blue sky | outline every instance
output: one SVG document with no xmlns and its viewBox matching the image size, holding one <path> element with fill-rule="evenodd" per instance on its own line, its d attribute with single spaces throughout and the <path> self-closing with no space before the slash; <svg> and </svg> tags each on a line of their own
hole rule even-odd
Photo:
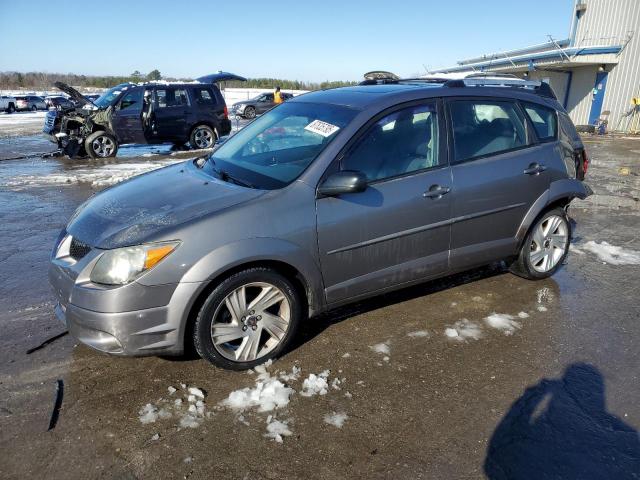
<svg viewBox="0 0 640 480">
<path fill-rule="evenodd" d="M 538 0 L 531 2 L 512 0 L 371 0 L 359 2 L 346 0 L 276 1 L 263 2 L 242 0 L 220 2 L 201 0 L 188 1 L 146 0 L 115 1 L 29 0 L 0 0 L 0 70 L 38 71 L 104 75 L 130 73 L 136 69 L 145 73 L 157 67 L 165 76 L 195 77 L 222 69 L 250 77 L 273 77 L 311 81 L 334 80 L 360 80 L 365 70 L 384 69 L 405 76 L 421 73 L 424 69 L 448 66 L 460 59 L 544 42 L 548 33 L 559 39 L 568 37 L 573 0 Z"/>
</svg>

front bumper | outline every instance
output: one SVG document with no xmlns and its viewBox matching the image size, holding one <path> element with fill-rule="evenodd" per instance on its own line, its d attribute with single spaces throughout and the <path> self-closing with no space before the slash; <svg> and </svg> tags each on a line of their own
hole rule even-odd
<svg viewBox="0 0 640 480">
<path fill-rule="evenodd" d="M 49 279 L 58 301 L 54 311 L 57 317 L 79 341 L 99 351 L 122 356 L 138 356 L 160 354 L 181 354 L 184 350 L 184 334 L 189 310 L 201 287 L 201 283 L 183 283 L 154 286 L 146 286 L 136 282 L 116 287 L 107 287 L 90 283 L 87 273 L 100 255 L 90 255 L 76 262 L 66 258 L 60 259 L 52 258 L 49 270 Z"/>
</svg>

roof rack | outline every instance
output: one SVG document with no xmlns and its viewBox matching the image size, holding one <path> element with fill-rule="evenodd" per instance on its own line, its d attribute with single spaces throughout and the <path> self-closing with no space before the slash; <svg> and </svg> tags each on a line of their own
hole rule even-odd
<svg viewBox="0 0 640 480">
<path fill-rule="evenodd" d="M 449 88 L 478 87 L 484 86 L 493 87 L 521 88 L 531 90 L 534 94 L 554 99 L 558 99 L 548 83 L 539 81 L 533 81 L 507 77 L 503 78 L 495 74 L 490 74 L 481 78 L 474 75 L 468 76 L 463 79 L 449 80 L 443 86 Z"/>
</svg>

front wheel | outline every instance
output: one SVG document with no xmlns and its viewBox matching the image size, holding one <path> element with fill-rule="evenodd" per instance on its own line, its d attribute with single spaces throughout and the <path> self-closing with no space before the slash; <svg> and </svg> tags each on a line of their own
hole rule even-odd
<svg viewBox="0 0 640 480">
<path fill-rule="evenodd" d="M 256 111 L 254 107 L 248 106 L 250 107 L 246 107 L 244 113 L 244 117 L 247 119 L 251 119 L 255 118 L 256 114 Z"/>
<path fill-rule="evenodd" d="M 94 159 L 114 157 L 116 156 L 118 148 L 118 143 L 114 136 L 104 131 L 97 131 L 88 136 L 85 142 L 85 148 L 90 157 Z"/>
<path fill-rule="evenodd" d="M 303 304 L 300 294 L 291 282 L 277 272 L 268 268 L 259 267 L 244 270 L 232 275 L 217 286 L 205 301 L 197 317 L 194 327 L 194 345 L 199 355 L 218 367 L 234 370 L 242 370 L 251 368 L 281 354 L 294 336 L 303 314 Z"/>
<path fill-rule="evenodd" d="M 524 278 L 535 280 L 547 278 L 554 274 L 560 267 L 568 254 L 571 235 L 571 226 L 565 210 L 561 208 L 556 208 L 545 213 L 533 226 L 527 235 L 517 259 L 511 266 L 511 272 Z"/>
<path fill-rule="evenodd" d="M 199 125 L 194 128 L 191 133 L 189 142 L 191 147 L 194 149 L 207 149 L 213 147 L 217 138 L 215 131 L 210 127 L 206 125 Z"/>
<path fill-rule="evenodd" d="M 13 103 L 10 103 L 7 108 L 6 111 L 6 113 L 10 114 L 16 111 L 15 107 Z"/>
</svg>

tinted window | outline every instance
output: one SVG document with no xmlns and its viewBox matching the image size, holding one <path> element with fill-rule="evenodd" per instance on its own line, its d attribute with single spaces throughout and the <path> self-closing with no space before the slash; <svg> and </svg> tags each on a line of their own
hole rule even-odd
<svg viewBox="0 0 640 480">
<path fill-rule="evenodd" d="M 526 145 L 526 132 L 524 120 L 514 103 L 505 102 L 468 101 L 453 101 L 449 105 L 454 141 L 454 157 L 456 162 L 480 156 L 494 154 Z"/>
<path fill-rule="evenodd" d="M 552 140 L 557 138 L 557 119 L 555 110 L 538 105 L 530 104 L 525 104 L 524 107 L 527 114 L 533 125 L 537 135 L 540 140 Z"/>
<path fill-rule="evenodd" d="M 215 103 L 214 97 L 212 92 L 207 88 L 195 88 L 193 91 L 195 95 L 195 99 L 197 104 L 204 105 L 214 105 Z"/>
<path fill-rule="evenodd" d="M 142 96 L 143 92 L 142 89 L 135 89 L 125 94 L 122 99 L 120 105 L 120 110 L 140 110 L 142 105 Z"/>
<path fill-rule="evenodd" d="M 259 188 L 270 189 L 281 188 L 298 177 L 317 156 L 353 118 L 358 112 L 349 108 L 326 104 L 300 103 L 287 103 L 262 115 L 221 145 L 211 156 L 214 162 L 208 162 L 212 169 L 222 170 Z"/>
<path fill-rule="evenodd" d="M 156 106 L 159 108 L 172 107 L 188 105 L 188 100 L 187 93 L 185 89 L 178 89 L 169 88 L 165 89 L 156 89 Z"/>
<path fill-rule="evenodd" d="M 396 176 L 436 166 L 439 164 L 438 147 L 438 128 L 435 104 L 428 104 L 406 108 L 395 112 L 384 117 L 373 125 L 348 154 L 343 162 L 343 170 L 355 170 L 365 173 L 369 181 L 373 181 Z"/>
</svg>

